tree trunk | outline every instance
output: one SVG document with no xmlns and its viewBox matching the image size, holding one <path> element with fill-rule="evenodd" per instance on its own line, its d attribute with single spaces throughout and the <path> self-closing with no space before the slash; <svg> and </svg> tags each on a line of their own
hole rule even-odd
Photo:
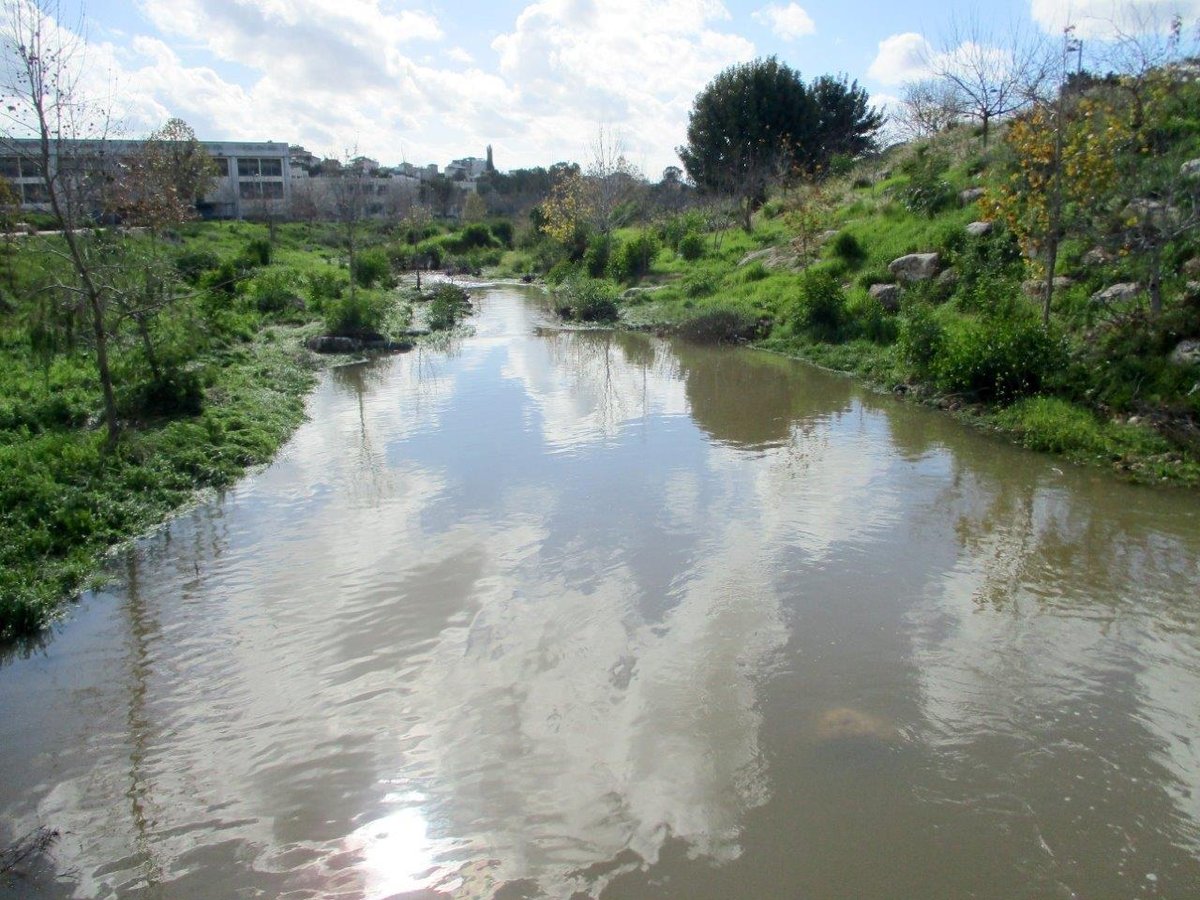
<svg viewBox="0 0 1200 900">
<path fill-rule="evenodd" d="M 1042 321 L 1044 328 L 1049 325 L 1054 285 L 1054 274 L 1058 249 L 1058 237 L 1055 232 L 1048 237 L 1047 246 L 1046 274 L 1042 317 Z"/>
</svg>

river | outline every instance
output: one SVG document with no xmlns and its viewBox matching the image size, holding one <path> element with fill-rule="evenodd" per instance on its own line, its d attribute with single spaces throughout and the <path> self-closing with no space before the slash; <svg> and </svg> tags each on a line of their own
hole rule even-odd
<svg viewBox="0 0 1200 900">
<path fill-rule="evenodd" d="M 52 851 L 0 885 L 2 896 L 148 897 L 1061 898 L 1200 897 L 1200 506 L 1194 493 L 1137 487 L 1042 456 L 803 364 L 755 351 L 700 347 L 634 334 L 553 329 L 535 292 L 500 286 L 480 295 L 474 333 L 446 351 L 421 351 L 331 371 L 310 399 L 310 416 L 270 467 L 181 515 L 112 562 L 112 583 L 88 595 L 43 644 L 6 656 L 0 669 L 0 846 L 39 826 L 60 832 Z"/>
</svg>

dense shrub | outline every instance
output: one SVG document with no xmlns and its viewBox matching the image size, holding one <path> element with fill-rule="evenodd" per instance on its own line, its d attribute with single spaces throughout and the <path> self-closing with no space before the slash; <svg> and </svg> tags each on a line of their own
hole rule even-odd
<svg viewBox="0 0 1200 900">
<path fill-rule="evenodd" d="M 210 250 L 198 250 L 183 253 L 175 259 L 175 267 L 180 274 L 189 284 L 197 284 L 204 273 L 209 270 L 214 269 L 220 265 L 220 258 L 216 253 Z"/>
<path fill-rule="evenodd" d="M 949 159 L 944 154 L 931 152 L 928 147 L 922 147 L 901 165 L 901 171 L 908 176 L 908 182 L 899 189 L 898 196 L 902 203 L 911 211 L 931 217 L 954 204 L 956 197 L 953 188 L 943 176 L 949 167 Z"/>
<path fill-rule="evenodd" d="M 741 309 L 730 307 L 717 307 L 698 312 L 690 316 L 679 325 L 678 333 L 685 339 L 699 343 L 730 343 L 750 340 L 757 336 L 758 322 L 748 313 Z"/>
<path fill-rule="evenodd" d="M 248 292 L 258 310 L 264 313 L 281 312 L 298 305 L 299 299 L 297 295 L 298 277 L 293 269 L 279 268 L 269 268 L 262 271 L 255 276 L 250 283 Z"/>
<path fill-rule="evenodd" d="M 704 220 L 700 213 L 694 211 L 673 216 L 666 220 L 659 228 L 659 235 L 663 244 L 672 250 L 679 252 L 681 241 L 689 234 L 701 234 L 704 227 Z"/>
<path fill-rule="evenodd" d="M 612 254 L 613 241 L 610 235 L 597 235 L 590 242 L 583 258 L 583 265 L 586 272 L 591 278 L 602 278 L 607 274 Z"/>
<path fill-rule="evenodd" d="M 359 290 L 352 294 L 325 304 L 325 326 L 329 334 L 351 337 L 368 337 L 376 335 L 380 332 L 388 307 L 388 302 L 385 296 L 371 290 Z"/>
<path fill-rule="evenodd" d="M 797 293 L 792 304 L 791 316 L 794 328 L 820 341 L 835 342 L 840 339 L 846 313 L 846 303 L 843 290 L 835 278 L 826 271 L 811 269 L 800 277 Z"/>
<path fill-rule="evenodd" d="M 510 248 L 513 246 L 514 236 L 514 231 L 512 222 L 505 220 L 501 220 L 490 224 L 489 228 L 495 240 L 505 247 Z"/>
<path fill-rule="evenodd" d="M 653 261 L 659 250 L 658 240 L 652 232 L 647 230 L 639 233 L 623 243 L 614 250 L 610 267 L 613 277 L 622 280 L 635 280 L 649 273 Z"/>
<path fill-rule="evenodd" d="M 386 252 L 381 248 L 372 248 L 359 251 L 355 256 L 351 274 L 357 285 L 366 288 L 370 288 L 378 284 L 388 288 L 393 287 L 395 283 L 391 276 L 391 264 Z"/>
<path fill-rule="evenodd" d="M 897 341 L 900 357 L 918 377 L 927 377 L 932 374 L 934 362 L 942 350 L 945 340 L 944 330 L 935 316 L 931 307 L 923 303 L 906 303 L 899 318 Z"/>
<path fill-rule="evenodd" d="M 432 330 L 444 330 L 454 327 L 471 307 L 467 292 L 460 286 L 443 281 L 431 290 L 426 322 Z"/>
<path fill-rule="evenodd" d="M 347 279 L 334 269 L 327 269 L 309 273 L 306 279 L 309 299 L 318 310 L 325 302 L 340 299 L 348 285 Z"/>
<path fill-rule="evenodd" d="M 555 293 L 555 310 L 562 318 L 580 322 L 599 322 L 615 320 L 619 314 L 616 302 L 617 290 L 611 282 L 589 278 L 577 274 L 569 277 L 564 281 Z"/>
<path fill-rule="evenodd" d="M 945 341 L 934 363 L 937 385 L 945 391 L 967 394 L 982 400 L 1010 401 L 1037 391 L 1051 374 L 1062 368 L 1066 359 L 1062 341 L 1051 335 L 1034 318 L 1015 315 L 998 315 L 960 322 L 946 333 Z"/>
<path fill-rule="evenodd" d="M 703 257 L 706 249 L 706 242 L 703 236 L 695 231 L 690 231 L 679 240 L 677 249 L 680 256 L 687 261 L 694 261 Z"/>
<path fill-rule="evenodd" d="M 175 366 L 167 366 L 159 375 L 140 384 L 130 393 L 124 413 L 131 416 L 146 415 L 158 416 L 197 415 L 202 411 L 204 397 L 202 381 L 198 373 Z"/>
<path fill-rule="evenodd" d="M 865 249 L 853 234 L 844 231 L 838 233 L 830 243 L 830 252 L 832 256 L 843 261 L 851 267 L 856 266 L 866 259 L 867 253 Z"/>
<path fill-rule="evenodd" d="M 250 268 L 267 266 L 271 263 L 273 250 L 271 242 L 266 238 L 252 238 L 246 245 L 239 258 L 239 263 L 245 268 Z"/>
<path fill-rule="evenodd" d="M 881 345 L 886 345 L 896 342 L 898 330 L 897 317 L 886 311 L 876 300 L 865 293 L 858 292 L 849 299 L 846 306 L 846 331 L 850 332 L 850 336 L 862 337 Z"/>
<path fill-rule="evenodd" d="M 719 284 L 719 279 L 715 274 L 704 271 L 696 271 L 688 274 L 683 280 L 683 292 L 688 297 L 696 298 L 710 295 L 716 291 Z"/>
<path fill-rule="evenodd" d="M 456 252 L 462 252 L 474 249 L 500 246 L 500 242 L 495 238 L 492 231 L 488 226 L 481 223 L 475 223 L 465 226 L 459 234 L 453 236 L 447 241 L 446 246 Z"/>
</svg>

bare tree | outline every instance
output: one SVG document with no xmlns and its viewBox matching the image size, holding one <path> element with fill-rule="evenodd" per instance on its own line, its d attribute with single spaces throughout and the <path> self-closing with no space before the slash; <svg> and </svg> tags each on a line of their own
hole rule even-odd
<svg viewBox="0 0 1200 900">
<path fill-rule="evenodd" d="M 327 212 L 341 227 L 347 252 L 350 280 L 349 284 L 350 298 L 354 299 L 356 290 L 355 263 L 362 223 L 367 216 L 374 182 L 364 166 L 351 166 L 350 161 L 358 155 L 356 146 L 352 151 L 346 151 L 343 161 L 336 174 L 328 180 Z"/>
<path fill-rule="evenodd" d="M 927 54 L 926 65 L 934 76 L 951 86 L 960 103 L 963 114 L 980 122 L 984 147 L 988 142 L 991 123 L 1024 109 L 1040 95 L 1050 68 L 1050 59 L 1040 36 L 1025 26 L 1014 23 L 1005 28 L 1003 35 L 982 25 L 978 18 L 972 17 L 965 22 L 953 20 L 939 47 Z"/>
<path fill-rule="evenodd" d="M 109 443 L 116 443 L 120 429 L 109 356 L 109 335 L 106 319 L 108 296 L 97 276 L 94 242 L 86 231 L 91 225 L 100 173 L 99 160 L 85 158 L 79 140 L 99 141 L 108 136 L 108 113 L 90 101 L 81 87 L 86 51 L 81 18 L 72 29 L 63 27 L 61 8 L 54 0 L 5 0 L 4 68 L 1 88 L 4 127 L 0 145 L 36 172 L 46 201 L 61 226 L 65 251 L 52 249 L 65 258 L 75 278 L 60 287 L 84 300 L 90 316 Z M 32 145 L 21 143 L 16 138 L 33 137 Z"/>
<path fill-rule="evenodd" d="M 964 104 L 958 88 L 948 80 L 935 78 L 906 83 L 903 87 L 900 107 L 893 118 L 901 134 L 911 140 L 932 136 L 961 121 L 965 114 Z"/>
<path fill-rule="evenodd" d="M 605 235 L 627 223 L 632 216 L 635 204 L 644 185 L 644 178 L 640 170 L 628 160 L 626 144 L 621 133 L 601 125 L 590 147 L 590 159 L 584 172 L 589 223 L 595 231 Z"/>
</svg>

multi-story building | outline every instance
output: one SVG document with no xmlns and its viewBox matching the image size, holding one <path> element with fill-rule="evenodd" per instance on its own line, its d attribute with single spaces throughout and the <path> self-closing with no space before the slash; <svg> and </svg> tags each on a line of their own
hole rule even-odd
<svg viewBox="0 0 1200 900">
<path fill-rule="evenodd" d="M 288 144 L 278 142 L 205 142 L 199 143 L 213 158 L 216 170 L 211 184 L 197 204 L 198 211 L 206 218 L 239 218 L 283 215 L 287 210 L 291 195 L 291 179 Z M 40 174 L 40 144 L 34 139 L 0 139 L 0 173 L 9 183 L 20 200 L 22 209 L 44 211 L 50 207 L 44 181 Z M 92 175 L 119 170 L 123 162 L 139 152 L 144 142 L 127 140 L 65 141 L 51 143 L 50 167 L 57 172 L 71 171 Z"/>
</svg>

